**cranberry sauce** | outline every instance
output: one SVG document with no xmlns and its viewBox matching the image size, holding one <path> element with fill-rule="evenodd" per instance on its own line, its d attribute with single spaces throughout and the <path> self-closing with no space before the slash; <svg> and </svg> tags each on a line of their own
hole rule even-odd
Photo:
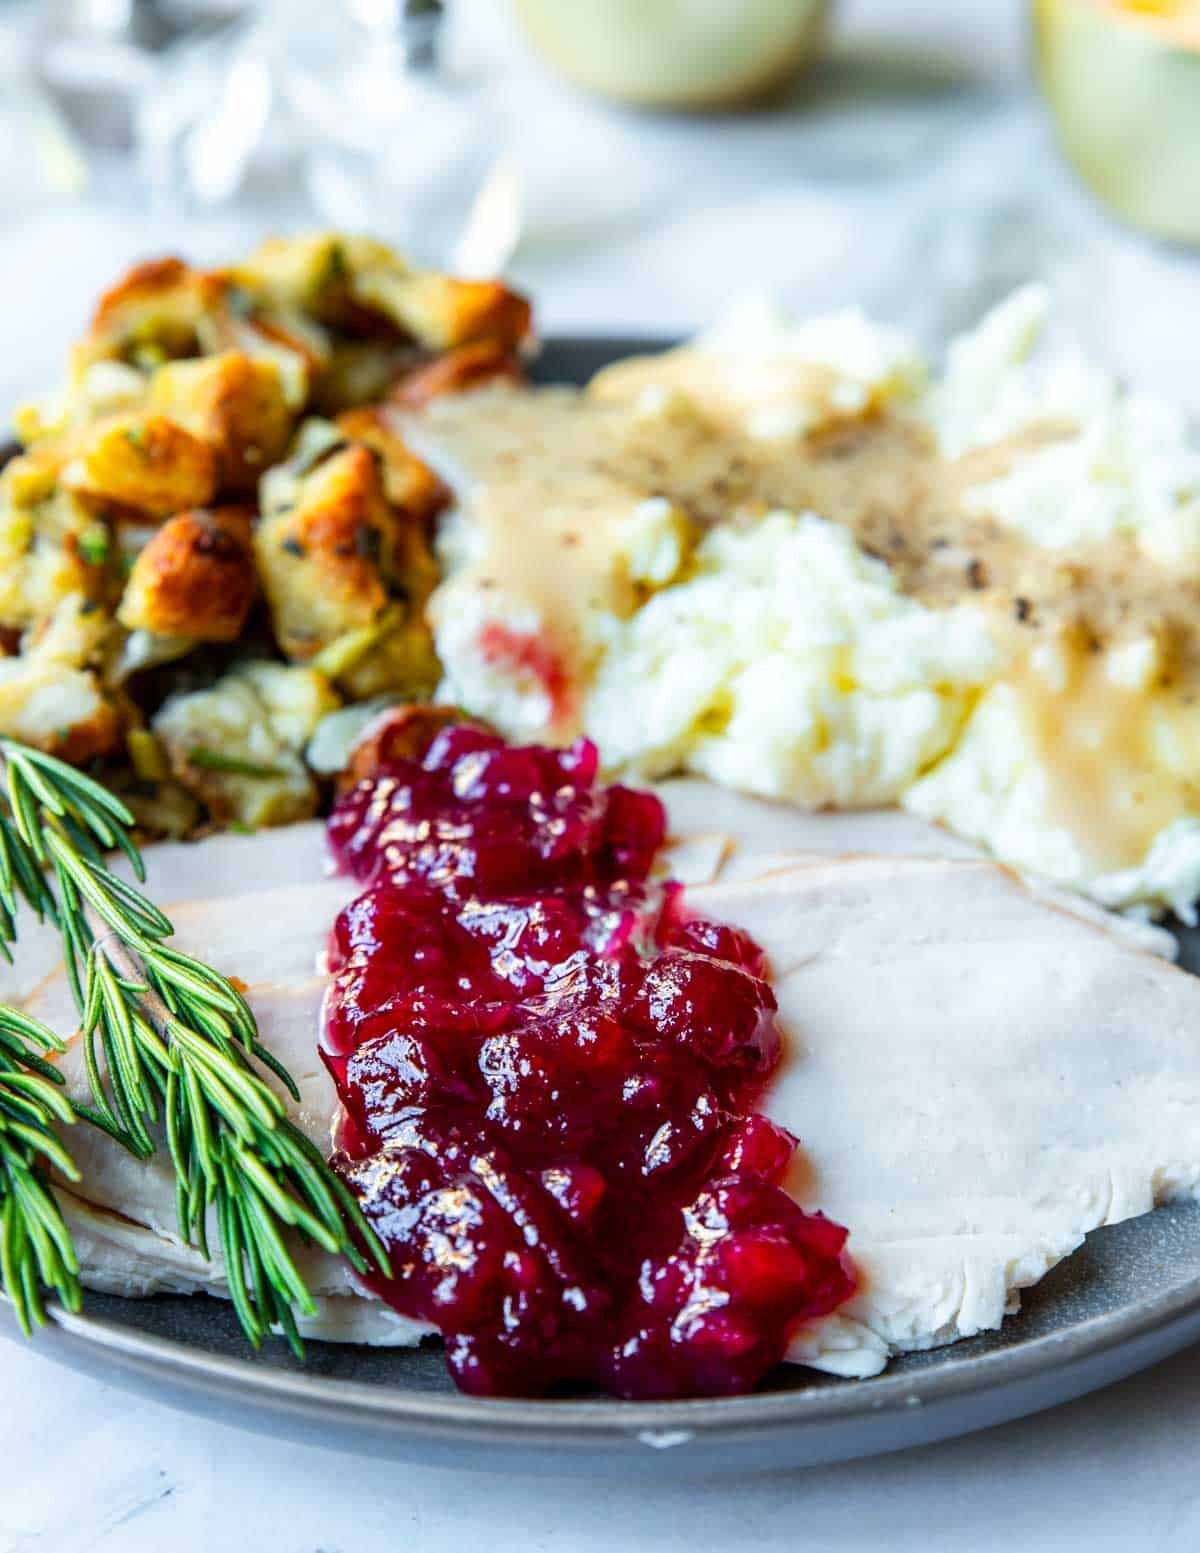
<svg viewBox="0 0 1200 1553">
<path fill-rule="evenodd" d="M 596 749 L 585 741 L 566 751 L 512 747 L 474 728 L 439 731 L 422 759 L 390 761 L 340 799 L 328 825 L 335 857 L 366 889 L 339 917 L 330 941 L 331 988 L 323 1047 L 347 1114 L 337 1164 L 391 1256 L 391 1277 L 373 1276 L 370 1287 L 400 1311 L 439 1327 L 455 1381 L 471 1393 L 532 1395 L 568 1382 L 595 1384 L 629 1398 L 745 1392 L 780 1358 L 793 1324 L 836 1308 L 855 1288 L 841 1255 L 846 1231 L 801 1209 L 778 1187 L 796 1140 L 754 1110 L 755 1099 L 779 1060 L 780 1038 L 762 953 L 744 932 L 685 914 L 680 890 L 649 878 L 664 835 L 664 810 L 653 795 L 598 785 Z"/>
</svg>

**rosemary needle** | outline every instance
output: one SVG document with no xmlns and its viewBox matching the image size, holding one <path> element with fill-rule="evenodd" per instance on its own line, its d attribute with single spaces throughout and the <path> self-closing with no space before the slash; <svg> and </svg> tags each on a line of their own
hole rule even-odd
<svg viewBox="0 0 1200 1553">
<path fill-rule="evenodd" d="M 265 779 L 286 776 L 286 772 L 279 766 L 248 761 L 240 758 L 231 757 L 198 745 L 188 752 L 187 759 L 190 765 L 215 772 Z"/>
<path fill-rule="evenodd" d="M 69 1179 L 78 1180 L 78 1172 L 53 1126 L 75 1121 L 71 1105 L 62 1091 L 62 1078 L 41 1054 L 63 1051 L 62 1042 L 41 1023 L 18 1011 L 0 1007 L 0 1274 L 26 1336 L 46 1319 L 42 1292 L 52 1290 L 69 1310 L 79 1310 L 81 1297 L 76 1256 L 60 1207 L 45 1183 L 44 1172 L 50 1166 Z"/>
<path fill-rule="evenodd" d="M 43 1318 L 43 1295 L 50 1290 L 70 1309 L 79 1304 L 78 1265 L 61 1212 L 44 1179 L 49 1167 L 72 1179 L 76 1171 L 53 1126 L 77 1117 L 97 1126 L 144 1160 L 166 1145 L 174 1167 L 181 1238 L 208 1255 L 207 1223 L 212 1210 L 236 1315 L 254 1346 L 277 1329 L 302 1353 L 295 1317 L 316 1307 L 287 1247 L 287 1230 L 344 1257 L 360 1272 L 387 1259 L 351 1194 L 287 1115 L 286 1106 L 259 1070 L 266 1067 L 295 1099 L 299 1096 L 291 1077 L 261 1046 L 253 1013 L 238 989 L 219 972 L 170 946 L 172 923 L 140 890 L 110 870 L 105 855 L 121 850 L 141 883 L 145 868 L 131 836 L 132 817 L 121 801 L 84 773 L 12 739 L 0 738 L 5 780 L 0 808 L 0 950 L 11 958 L 21 900 L 60 931 L 68 975 L 81 1017 L 80 1036 L 92 1103 L 72 1106 L 60 1089 L 61 1078 L 40 1053 L 63 1050 L 56 1036 L 18 1010 L 0 1008 L 0 1277 L 26 1331 Z"/>
</svg>

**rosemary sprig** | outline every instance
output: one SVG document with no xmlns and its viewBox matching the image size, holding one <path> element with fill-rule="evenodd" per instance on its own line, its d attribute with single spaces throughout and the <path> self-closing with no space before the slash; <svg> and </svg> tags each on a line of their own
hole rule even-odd
<svg viewBox="0 0 1200 1553">
<path fill-rule="evenodd" d="M 131 836 L 132 816 L 116 797 L 83 773 L 10 739 L 1 738 L 7 813 L 0 812 L 0 950 L 7 954 L 17 935 L 18 895 L 60 931 L 69 982 L 77 1004 L 92 1104 L 74 1110 L 145 1160 L 165 1137 L 176 1175 L 178 1219 L 182 1238 L 208 1255 L 206 1214 L 213 1209 L 235 1311 L 255 1347 L 273 1327 L 281 1330 L 298 1353 L 302 1351 L 294 1316 L 316 1313 L 312 1298 L 286 1246 L 283 1230 L 292 1229 L 365 1272 L 368 1259 L 386 1267 L 386 1257 L 353 1198 L 313 1144 L 290 1122 L 283 1102 L 259 1072 L 267 1067 L 295 1099 L 299 1095 L 289 1075 L 261 1044 L 253 1014 L 239 990 L 216 971 L 169 945 L 173 924 L 142 892 L 108 868 L 106 853 L 123 851 L 140 883 L 145 869 Z M 73 1272 L 73 1257 L 58 1264 L 33 1255 L 35 1210 L 10 1191 L 26 1248 L 21 1259 L 1 1268 L 7 1291 L 68 1287 L 60 1272 Z M 0 1131 L 0 1161 L 8 1168 L 16 1155 Z M 40 1158 L 63 1169 L 60 1158 L 40 1146 Z M 14 1011 L 0 1011 L 1 1020 L 26 1020 Z"/>
<path fill-rule="evenodd" d="M 78 1171 L 54 1130 L 54 1123 L 70 1124 L 76 1118 L 61 1088 L 62 1076 L 39 1054 L 64 1050 L 55 1034 L 26 1014 L 0 1007 L 0 1274 L 26 1336 L 45 1321 L 43 1290 L 52 1290 L 65 1307 L 75 1312 L 81 1304 L 79 1269 L 71 1239 L 58 1204 L 44 1182 L 44 1170 L 51 1165 L 69 1179 L 78 1180 Z"/>
</svg>

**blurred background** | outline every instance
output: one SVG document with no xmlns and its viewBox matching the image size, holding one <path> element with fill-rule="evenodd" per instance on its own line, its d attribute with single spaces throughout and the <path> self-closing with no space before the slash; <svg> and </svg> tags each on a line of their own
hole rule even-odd
<svg viewBox="0 0 1200 1553">
<path fill-rule="evenodd" d="M 856 302 L 936 343 L 1013 285 L 1034 275 L 1051 278 L 1088 343 L 1125 371 L 1200 409 L 1194 342 L 1200 313 L 1200 165 L 1200 0 L 561 0 L 0 0 L 0 411 L 53 376 L 100 289 L 136 258 L 173 251 L 205 263 L 229 257 L 271 232 L 334 226 L 376 233 L 416 260 L 482 275 L 503 270 L 534 295 L 541 331 L 673 334 L 706 321 L 738 293 L 768 290 L 803 311 Z"/>
</svg>

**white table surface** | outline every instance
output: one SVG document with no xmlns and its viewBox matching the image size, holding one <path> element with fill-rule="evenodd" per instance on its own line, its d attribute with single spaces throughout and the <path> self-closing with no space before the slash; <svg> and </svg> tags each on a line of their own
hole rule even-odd
<svg viewBox="0 0 1200 1553">
<path fill-rule="evenodd" d="M 836 59 L 823 80 L 786 109 L 722 124 L 629 116 L 570 99 L 521 57 L 496 21 L 494 0 L 475 0 L 481 24 L 555 161 L 539 168 L 543 205 L 573 168 L 580 188 L 624 179 L 633 205 L 622 215 L 578 194 L 573 231 L 535 231 L 513 269 L 536 293 L 546 329 L 682 329 L 715 312 L 733 289 L 770 288 L 808 309 L 856 300 L 933 338 L 1020 279 L 1044 273 L 1059 281 L 1066 309 L 1098 349 L 1135 376 L 1200 405 L 1192 329 L 1179 324 L 1200 309 L 1200 262 L 1147 245 L 1100 218 L 1060 166 L 1025 76 L 1023 8 L 1013 0 L 847 2 Z M 245 1548 L 271 1553 L 433 1553 L 486 1546 L 489 1553 L 702 1548 L 977 1553 L 993 1549 L 1189 1552 L 1200 1546 L 1200 1487 L 1194 1465 L 1200 1421 L 1200 1351 L 1058 1411 L 945 1445 L 853 1465 L 739 1483 L 626 1484 L 557 1478 L 549 1457 L 540 1476 L 517 1480 L 382 1463 L 268 1440 L 146 1402 L 57 1366 L 32 1347 L 4 1343 L 0 1361 L 0 1552 L 222 1553 Z M 178 228 L 118 189 L 118 199 L 0 216 L 0 409 L 59 357 L 99 287 L 135 256 L 180 243 Z M 187 249 L 208 258 L 245 241 L 257 219 L 245 210 L 191 221 Z"/>
</svg>

